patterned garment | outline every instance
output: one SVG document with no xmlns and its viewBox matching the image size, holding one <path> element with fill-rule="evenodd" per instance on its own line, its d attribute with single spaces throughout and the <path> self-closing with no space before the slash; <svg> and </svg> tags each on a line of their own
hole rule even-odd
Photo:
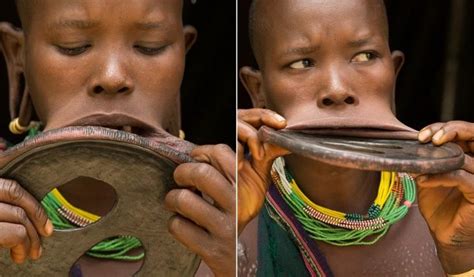
<svg viewBox="0 0 474 277">
<path fill-rule="evenodd" d="M 272 185 L 267 195 L 265 205 L 261 212 L 259 217 L 258 242 L 259 247 L 257 276 L 333 276 L 325 258 L 314 241 L 307 234 L 292 212 L 291 209 L 284 200 L 276 187 Z"/>
</svg>

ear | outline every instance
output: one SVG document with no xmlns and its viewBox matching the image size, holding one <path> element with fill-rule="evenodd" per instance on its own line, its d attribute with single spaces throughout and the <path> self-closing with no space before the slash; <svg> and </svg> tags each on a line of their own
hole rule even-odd
<svg viewBox="0 0 474 277">
<path fill-rule="evenodd" d="M 5 59 L 8 73 L 10 108 L 10 115 L 12 119 L 18 117 L 19 110 L 22 97 L 21 76 L 24 71 L 24 62 L 22 52 L 23 52 L 24 38 L 23 31 L 6 22 L 0 22 L 0 48 Z"/>
<path fill-rule="evenodd" d="M 395 77 L 398 77 L 398 75 L 404 63 L 405 59 L 405 58 L 404 54 L 400 51 L 396 50 L 397 51 L 393 51 L 391 55 L 392 56 L 392 60 L 394 65 Z"/>
<path fill-rule="evenodd" d="M 392 52 L 391 56 L 394 67 L 394 82 L 395 82 L 392 94 L 391 105 L 392 112 L 396 115 L 396 99 L 395 95 L 396 87 L 396 83 L 398 75 L 404 63 L 405 58 L 403 53 L 400 51 L 396 50 Z"/>
<path fill-rule="evenodd" d="M 186 25 L 183 30 L 184 32 L 185 45 L 186 49 L 186 53 L 189 51 L 194 44 L 197 38 L 197 31 L 194 27 L 190 25 Z"/>
<path fill-rule="evenodd" d="M 240 79 L 250 96 L 252 103 L 255 108 L 265 108 L 265 100 L 264 93 L 262 87 L 262 75 L 260 71 L 248 66 L 240 68 L 239 75 Z"/>
</svg>

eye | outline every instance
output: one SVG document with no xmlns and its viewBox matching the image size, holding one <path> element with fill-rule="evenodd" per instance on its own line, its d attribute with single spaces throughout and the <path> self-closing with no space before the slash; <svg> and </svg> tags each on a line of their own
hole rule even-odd
<svg viewBox="0 0 474 277">
<path fill-rule="evenodd" d="M 370 52 L 363 52 L 356 55 L 352 58 L 351 62 L 359 63 L 366 62 L 370 61 L 376 58 L 378 56 L 374 53 Z"/>
<path fill-rule="evenodd" d="M 58 50 L 63 54 L 70 56 L 76 56 L 81 54 L 91 47 L 92 46 L 88 44 L 88 45 L 79 46 L 77 47 L 69 47 L 57 46 Z"/>
<path fill-rule="evenodd" d="M 313 61 L 312 61 L 309 59 L 304 59 L 297 61 L 290 64 L 289 67 L 293 69 L 303 69 L 311 67 L 315 66 L 314 65 Z"/>
<path fill-rule="evenodd" d="M 159 54 L 165 50 L 167 46 L 153 47 L 148 47 L 137 45 L 135 45 L 134 48 L 138 50 L 142 54 L 151 56 Z"/>
</svg>

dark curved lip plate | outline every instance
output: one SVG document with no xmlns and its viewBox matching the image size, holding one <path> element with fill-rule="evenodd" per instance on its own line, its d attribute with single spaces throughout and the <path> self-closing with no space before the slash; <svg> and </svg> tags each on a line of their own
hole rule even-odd
<svg viewBox="0 0 474 277">
<path fill-rule="evenodd" d="M 277 131 L 264 126 L 259 131 L 259 136 L 262 141 L 274 144 L 287 149 L 292 153 L 337 166 L 365 170 L 383 171 L 381 170 L 415 173 L 437 173 L 451 171 L 462 167 L 464 160 L 464 154 L 461 148 L 452 142 L 439 147 L 429 144 L 422 144 L 413 140 L 383 139 L 375 139 L 355 137 L 344 137 L 310 134 L 296 131 L 284 130 Z"/>
</svg>

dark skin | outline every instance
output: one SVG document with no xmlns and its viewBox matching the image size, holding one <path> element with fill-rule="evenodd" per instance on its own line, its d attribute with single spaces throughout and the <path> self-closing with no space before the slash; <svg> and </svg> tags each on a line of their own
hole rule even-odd
<svg viewBox="0 0 474 277">
<path fill-rule="evenodd" d="M 403 55 L 397 51 L 391 53 L 388 44 L 385 16 L 377 1 L 338 1 L 310 0 L 268 2 L 263 0 L 258 2 L 257 13 L 265 32 L 256 32 L 253 47 L 261 70 L 245 67 L 240 70 L 241 78 L 251 96 L 256 109 L 239 111 L 239 211 L 238 222 L 240 233 L 249 221 L 257 215 L 262 206 L 265 194 L 271 182 L 269 174 L 272 162 L 277 157 L 288 154 L 284 149 L 258 141 L 257 129 L 264 125 L 277 129 L 303 122 L 310 122 L 306 127 L 311 127 L 311 121 L 326 117 L 339 118 L 343 123 L 351 116 L 365 116 L 384 107 L 386 111 L 391 108 L 396 77 L 403 62 Z M 388 249 L 397 249 L 401 244 L 414 251 L 420 251 L 420 244 L 436 245 L 439 261 L 431 250 L 430 258 L 410 272 L 422 272 L 422 267 L 429 268 L 432 275 L 443 275 L 442 270 L 451 274 L 465 272 L 474 268 L 474 235 L 473 200 L 474 186 L 473 163 L 470 156 L 474 129 L 472 124 L 464 122 L 451 122 L 444 125 L 440 123 L 428 126 L 419 135 L 420 142 L 439 145 L 452 140 L 462 144 L 467 154 L 464 169 L 440 175 L 424 175 L 417 178 L 419 192 L 418 198 L 420 214 L 416 208 L 401 222 L 393 227 L 383 240 L 371 247 L 336 247 L 319 242 L 335 274 L 364 274 L 360 269 L 391 259 L 394 265 L 400 265 L 407 256 L 392 253 L 387 257 Z M 287 155 L 285 160 L 301 190 L 314 202 L 339 211 L 364 213 L 376 196 L 380 173 L 354 170 L 327 165 L 295 155 Z M 243 145 L 248 147 L 252 155 L 250 161 L 244 158 Z M 354 261 L 342 267 L 336 265 L 342 259 Z M 442 137 L 434 135 L 443 125 L 445 130 Z M 407 235 L 400 230 L 412 230 Z M 425 219 L 428 229 L 421 218 Z"/>
<path fill-rule="evenodd" d="M 24 33 L 5 24 L 1 26 L 3 47 L 10 72 L 24 73 L 28 89 L 35 111 L 47 130 L 73 125 L 98 125 L 129 131 L 152 139 L 164 131 L 177 135 L 180 127 L 179 110 L 179 93 L 183 76 L 186 53 L 195 41 L 196 31 L 192 26 L 183 26 L 181 20 L 182 0 L 166 1 L 147 0 L 133 1 L 106 0 L 102 1 L 88 0 L 65 1 L 42 0 L 31 2 L 20 1 L 20 13 L 24 27 Z M 168 229 L 175 238 L 202 258 L 217 277 L 234 272 L 235 264 L 235 155 L 229 147 L 221 145 L 211 145 L 196 147 L 191 155 L 197 162 L 179 165 L 173 174 L 179 188 L 168 192 L 164 205 L 177 215 L 170 218 Z M 5 225 L 0 234 L 0 246 L 10 249 L 12 260 L 16 263 L 23 263 L 27 258 L 38 259 L 41 255 L 40 237 L 48 237 L 54 230 L 39 203 L 14 180 L 0 179 L 0 224 Z M 140 265 L 118 266 L 116 261 L 110 265 L 116 268 L 124 268 L 121 274 L 130 275 L 138 269 Z M 87 262 L 83 272 L 98 272 L 93 267 L 100 268 L 101 261 Z M 108 209 L 107 200 L 91 209 L 99 213 Z M 199 191 L 211 198 L 213 205 L 194 192 Z M 82 202 L 79 206 L 86 207 L 92 203 Z M 65 194 L 74 195 L 74 191 L 64 190 Z M 10 83 L 15 83 L 15 78 L 10 78 Z"/>
</svg>

